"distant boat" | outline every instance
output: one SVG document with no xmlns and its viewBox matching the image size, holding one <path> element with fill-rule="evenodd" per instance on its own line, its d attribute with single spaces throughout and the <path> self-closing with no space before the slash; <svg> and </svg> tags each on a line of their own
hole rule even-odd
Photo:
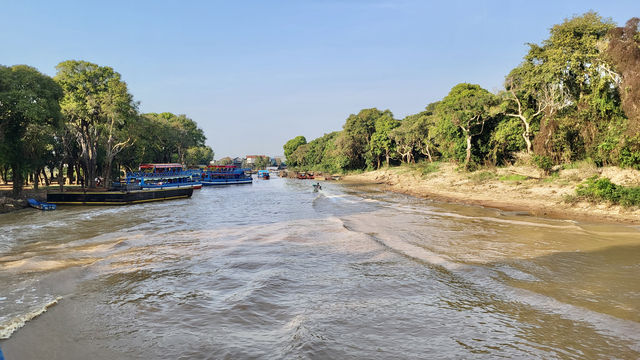
<svg viewBox="0 0 640 360">
<path fill-rule="evenodd" d="M 211 165 L 201 171 L 199 181 L 205 186 L 227 185 L 242 184 L 251 184 L 253 180 L 251 176 L 246 174 L 250 169 L 244 169 L 231 165 L 222 165 L 215 166 Z"/>
<path fill-rule="evenodd" d="M 194 189 L 199 189 L 203 186 L 199 180 L 194 178 L 192 170 L 184 170 L 182 164 L 176 163 L 159 163 L 155 164 L 144 164 L 139 166 L 139 171 L 127 173 L 126 184 L 131 185 L 137 185 L 144 189 L 157 189 L 190 187 Z"/>
<path fill-rule="evenodd" d="M 257 175 L 259 179 L 260 178 L 266 180 L 270 179 L 270 175 L 268 170 L 259 170 Z"/>
<path fill-rule="evenodd" d="M 53 210 L 57 209 L 55 204 L 50 204 L 45 202 L 41 202 L 32 198 L 27 199 L 29 205 L 34 208 L 42 210 Z"/>
<path fill-rule="evenodd" d="M 296 177 L 298 178 L 296 179 L 314 179 L 314 177 L 313 175 L 309 173 L 301 172 L 302 173 L 298 173 Z"/>
</svg>

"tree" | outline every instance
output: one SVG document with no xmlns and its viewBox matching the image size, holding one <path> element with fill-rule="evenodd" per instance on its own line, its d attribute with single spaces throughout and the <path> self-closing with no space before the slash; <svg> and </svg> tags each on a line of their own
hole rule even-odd
<svg viewBox="0 0 640 360">
<path fill-rule="evenodd" d="M 212 161 L 214 157 L 214 153 L 210 146 L 195 146 L 187 149 L 185 155 L 185 163 L 187 166 L 202 165 L 208 165 Z"/>
<path fill-rule="evenodd" d="M 471 159 L 472 138 L 483 133 L 485 123 L 492 115 L 492 111 L 497 103 L 495 96 L 478 85 L 462 83 L 453 87 L 448 95 L 440 103 L 439 108 L 449 117 L 450 121 L 461 129 L 464 135 L 466 142 L 466 151 L 465 166 L 468 167 Z"/>
<path fill-rule="evenodd" d="M 96 187 L 95 180 L 98 170 L 98 156 L 99 146 L 103 145 L 107 150 L 107 158 L 106 171 L 110 172 L 112 158 L 129 143 L 129 139 L 120 141 L 114 132 L 135 114 L 135 105 L 125 83 L 121 80 L 121 76 L 110 67 L 98 65 L 84 61 L 69 60 L 60 63 L 57 67 L 58 72 L 54 79 L 63 88 L 64 96 L 60 103 L 64 115 L 79 144 L 81 151 L 81 156 L 86 172 L 86 183 L 91 187 Z"/>
<path fill-rule="evenodd" d="M 556 97 L 550 95 L 549 90 L 552 90 L 545 84 L 541 84 L 539 77 L 536 76 L 536 66 L 532 63 L 525 63 L 510 72 L 506 79 L 505 86 L 506 91 L 502 93 L 503 101 L 502 107 L 506 116 L 513 117 L 520 120 L 524 128 L 522 134 L 523 139 L 526 144 L 526 149 L 527 153 L 531 154 L 533 150 L 532 140 L 533 136 L 532 127 L 533 121 L 539 121 L 539 118 L 548 107 L 552 110 L 558 108 L 553 106 L 552 100 Z M 559 101 L 562 105 L 567 103 Z"/>
<path fill-rule="evenodd" d="M 307 143 L 306 137 L 302 136 L 298 136 L 294 138 L 287 141 L 283 147 L 284 151 L 285 158 L 288 160 L 291 155 L 300 145 L 303 145 Z"/>
<path fill-rule="evenodd" d="M 267 156 L 259 156 L 255 158 L 255 161 L 253 165 L 253 168 L 260 169 L 264 169 L 271 164 L 270 158 Z"/>
<path fill-rule="evenodd" d="M 377 162 L 377 168 L 380 168 L 381 164 L 381 156 L 385 158 L 386 165 L 389 166 L 391 155 L 394 151 L 394 141 L 391 139 L 390 134 L 392 130 L 400 125 L 398 121 L 393 118 L 391 112 L 385 112 L 384 114 L 375 120 L 375 131 L 371 137 L 370 146 L 371 152 L 374 156 Z"/>
<path fill-rule="evenodd" d="M 612 78 L 619 74 L 620 78 L 621 97 L 623 110 L 630 121 L 629 132 L 637 134 L 640 130 L 640 33 L 639 28 L 640 18 L 634 17 L 628 21 L 624 27 L 618 27 L 611 29 L 608 36 L 609 42 L 606 52 L 607 58 L 613 65 L 616 72 L 612 74 Z"/>
<path fill-rule="evenodd" d="M 58 102 L 62 97 L 62 90 L 51 78 L 41 73 L 34 68 L 24 65 L 18 65 L 10 67 L 0 66 L 0 140 L 0 151 L 3 155 L 1 159 L 6 162 L 11 168 L 13 176 L 13 192 L 16 197 L 21 194 L 24 181 L 23 175 L 29 158 L 26 146 L 25 136 L 29 133 L 33 134 L 40 133 L 37 129 L 43 126 L 58 126 L 60 118 L 60 107 Z"/>
<path fill-rule="evenodd" d="M 544 107 L 544 114 L 541 120 L 540 131 L 533 142 L 534 151 L 539 154 L 549 156 L 556 161 L 571 161 L 595 151 L 607 135 L 608 129 L 617 128 L 613 123 L 620 118 L 618 87 L 619 76 L 613 72 L 602 51 L 606 46 L 606 35 L 614 26 L 611 20 L 601 18 L 596 12 L 590 12 L 574 17 L 552 27 L 549 38 L 543 41 L 541 45 L 529 44 L 530 48 L 524 62 L 528 68 L 534 69 L 533 76 L 538 88 L 529 89 L 535 96 L 540 108 Z"/>
<path fill-rule="evenodd" d="M 375 108 L 361 110 L 358 114 L 351 114 L 347 119 L 343 127 L 343 131 L 336 143 L 343 153 L 350 161 L 349 168 L 364 168 L 368 166 L 373 166 L 374 157 L 372 153 L 370 144 L 372 136 L 375 132 L 375 126 L 376 120 L 384 116 L 393 117 L 392 113 L 389 110 L 381 111 Z"/>
</svg>

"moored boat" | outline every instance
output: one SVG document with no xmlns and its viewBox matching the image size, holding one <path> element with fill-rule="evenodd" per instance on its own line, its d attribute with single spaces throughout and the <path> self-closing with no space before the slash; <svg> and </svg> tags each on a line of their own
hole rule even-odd
<svg viewBox="0 0 640 360">
<path fill-rule="evenodd" d="M 270 175 L 268 170 L 259 170 L 257 175 L 259 179 L 260 178 L 266 180 L 270 179 Z"/>
<path fill-rule="evenodd" d="M 186 198 L 192 197 L 193 191 L 193 187 L 174 187 L 150 189 L 143 189 L 138 186 L 126 186 L 119 190 L 99 191 L 93 191 L 89 190 L 85 191 L 51 192 L 47 194 L 47 202 L 53 204 L 78 205 L 125 205 L 157 201 Z"/>
<path fill-rule="evenodd" d="M 126 184 L 139 186 L 143 189 L 152 189 L 179 188 L 190 187 L 194 189 L 198 189 L 202 187 L 202 183 L 193 177 L 193 172 L 189 170 L 184 170 L 182 164 L 176 163 L 160 163 L 156 164 L 146 164 L 140 165 L 138 172 L 127 173 Z"/>
<path fill-rule="evenodd" d="M 57 209 L 55 204 L 51 204 L 44 202 L 42 202 L 32 198 L 28 198 L 30 199 L 27 199 L 29 206 L 30 206 L 37 209 L 44 210 L 53 210 Z"/>
<path fill-rule="evenodd" d="M 253 180 L 252 177 L 246 174 L 247 169 L 237 168 L 239 167 L 231 165 L 215 166 L 211 165 L 200 172 L 200 180 L 203 186 L 227 185 L 240 184 L 251 184 Z"/>
</svg>

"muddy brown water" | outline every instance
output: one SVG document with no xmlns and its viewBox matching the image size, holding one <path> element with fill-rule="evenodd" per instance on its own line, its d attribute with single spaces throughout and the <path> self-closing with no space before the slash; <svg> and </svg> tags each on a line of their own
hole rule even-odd
<svg viewBox="0 0 640 360">
<path fill-rule="evenodd" d="M 272 178 L 252 185 L 201 189 L 190 199 L 121 207 L 62 207 L 52 213 L 26 210 L 0 215 L 0 339 L 0 346 L 8 360 L 15 359 L 286 359 L 561 358 L 640 358 L 640 227 L 599 224 L 537 218 L 476 207 L 439 203 L 380 191 L 377 187 L 326 183 L 318 194 L 313 192 L 312 181 Z"/>
</svg>

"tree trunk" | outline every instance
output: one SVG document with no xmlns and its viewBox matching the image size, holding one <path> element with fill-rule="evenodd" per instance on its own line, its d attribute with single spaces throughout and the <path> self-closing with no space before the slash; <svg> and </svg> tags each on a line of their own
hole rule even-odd
<svg viewBox="0 0 640 360">
<path fill-rule="evenodd" d="M 24 180 L 22 176 L 22 170 L 20 164 L 16 163 L 15 163 L 11 165 L 12 173 L 13 189 L 13 193 L 14 197 L 18 197 L 22 194 L 23 184 Z"/>
<path fill-rule="evenodd" d="M 465 166 L 468 166 L 469 163 L 471 158 L 471 148 L 472 144 L 471 142 L 472 138 L 471 135 L 466 134 L 466 142 L 467 144 L 466 151 Z"/>
<path fill-rule="evenodd" d="M 532 145 L 531 138 L 530 127 L 528 122 L 523 121 L 523 122 L 525 126 L 525 130 L 522 135 L 526 143 L 527 149 L 527 153 L 530 154 L 532 153 Z"/>
<path fill-rule="evenodd" d="M 61 161 L 59 164 L 58 179 L 57 177 L 60 192 L 63 192 L 64 190 L 64 175 L 63 171 L 64 169 L 64 165 Z"/>
<path fill-rule="evenodd" d="M 49 186 L 50 184 L 49 178 L 48 178 L 46 173 L 46 169 L 43 169 L 42 172 L 43 177 L 45 182 L 45 186 Z M 54 175 L 52 174 L 51 174 L 52 176 Z M 53 177 L 50 178 L 53 179 Z M 52 170 L 51 173 L 53 172 Z"/>
</svg>

